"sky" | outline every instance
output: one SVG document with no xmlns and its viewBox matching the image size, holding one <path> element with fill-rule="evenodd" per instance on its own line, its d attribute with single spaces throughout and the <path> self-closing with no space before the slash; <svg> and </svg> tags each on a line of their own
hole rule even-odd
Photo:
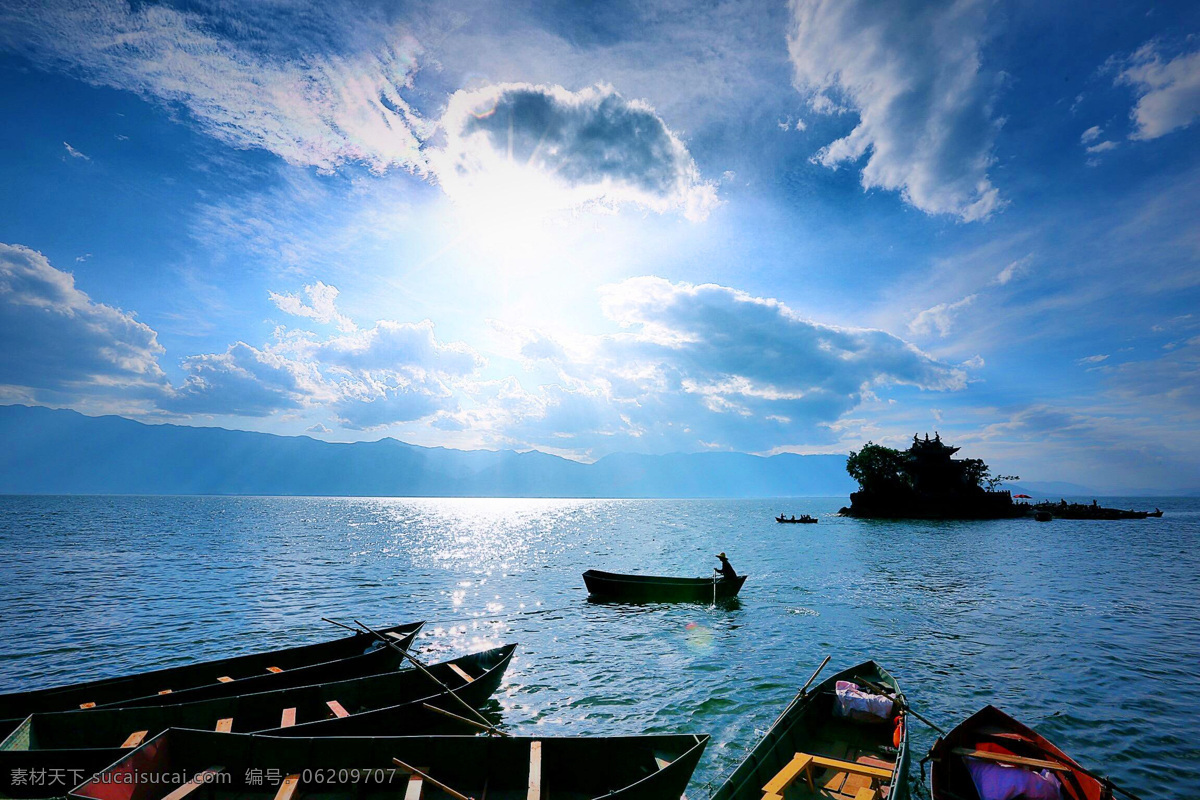
<svg viewBox="0 0 1200 800">
<path fill-rule="evenodd" d="M 588 462 L 615 452 L 846 453 L 870 440 L 895 446 L 932 431 L 1003 473 L 1116 490 L 1200 486 L 1200 7 L 1197 3 L 808 0 L 785 2 L 399 2 L 0 0 L 0 402 L 351 442 L 389 437 L 432 447 L 538 450 Z"/>
</svg>

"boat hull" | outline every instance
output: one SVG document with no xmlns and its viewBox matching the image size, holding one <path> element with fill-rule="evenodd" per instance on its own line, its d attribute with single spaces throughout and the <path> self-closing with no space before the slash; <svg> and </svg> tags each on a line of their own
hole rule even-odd
<svg viewBox="0 0 1200 800">
<path fill-rule="evenodd" d="M 297 738 L 293 739 L 172 729 L 112 765 L 105 774 L 76 788 L 69 796 L 78 800 L 160 800 L 180 784 L 156 781 L 159 776 L 193 775 L 217 765 L 228 778 L 228 783 L 212 782 L 198 795 L 208 800 L 271 800 L 277 792 L 279 776 L 300 776 L 299 795 L 314 789 L 325 800 L 394 800 L 405 795 L 406 773 L 393 771 L 395 757 L 468 796 L 493 800 L 524 800 L 533 796 L 571 800 L 603 797 L 607 800 L 679 800 L 707 743 L 708 736 L 681 735 L 547 738 L 463 736 Z M 533 762 L 537 761 L 537 796 L 532 788 Z M 255 784 L 253 776 L 275 776 Z"/>
<path fill-rule="evenodd" d="M 936 741 L 930 752 L 930 790 L 933 800 L 953 800 L 957 797 L 976 797 L 977 793 L 963 755 L 959 751 L 990 751 L 1000 757 L 1008 755 L 1059 763 L 1068 769 L 1053 771 L 1060 780 L 1062 800 L 1108 800 L 1112 795 L 1099 781 L 1082 772 L 1080 765 L 1064 752 L 1034 731 L 990 704 L 965 720 Z"/>
<path fill-rule="evenodd" d="M 78 711 L 33 715 L 0 744 L 0 795 L 23 798 L 58 796 L 129 752 L 123 745 L 132 733 L 142 731 L 144 741 L 171 727 L 262 733 L 286 737 L 403 735 L 464 732 L 464 725 L 425 707 L 431 705 L 464 717 L 468 712 L 440 686 L 423 673 L 412 669 L 385 675 L 286 690 L 174 706 Z M 510 645 L 429 666 L 429 671 L 469 706 L 481 707 L 499 687 L 516 645 Z M 74 777 L 55 791 L 52 784 L 20 780 L 13 776 L 64 774 Z M 468 682 L 455 668 L 472 677 Z"/>
<path fill-rule="evenodd" d="M 711 800 L 762 800 L 765 786 L 799 753 L 822 755 L 848 761 L 887 755 L 879 760 L 893 762 L 891 781 L 887 785 L 887 800 L 903 800 L 909 796 L 907 775 L 910 759 L 907 730 L 907 714 L 902 719 L 900 744 L 891 753 L 885 750 L 892 745 L 893 726 L 888 724 L 855 723 L 832 718 L 833 695 L 837 681 L 844 680 L 862 683 L 863 679 L 876 683 L 903 698 L 895 679 L 874 661 L 868 661 L 833 675 L 810 690 L 795 697 L 743 762 L 716 791 Z M 803 797 L 807 787 L 800 778 L 788 792 L 789 800 Z M 833 751 L 838 744 L 852 748 L 862 754 Z"/>
<path fill-rule="evenodd" d="M 49 688 L 17 692 L 0 695 L 0 720 L 21 720 L 34 713 L 74 710 L 86 704 L 97 706 L 123 704 L 130 700 L 155 697 L 165 690 L 175 691 L 223 684 L 218 678 L 233 678 L 227 685 L 246 679 L 262 679 L 268 684 L 272 675 L 345 659 L 378 649 L 378 639 L 370 634 L 361 633 L 331 641 L 148 671 L 140 673 Z M 411 623 L 382 629 L 384 635 L 396 633 L 408 643 L 424 623 Z M 269 668 L 281 669 L 281 673 L 268 672 Z M 234 692 L 246 693 L 235 687 Z"/>
<path fill-rule="evenodd" d="M 676 578 L 656 576 L 628 575 L 591 570 L 582 574 L 591 599 L 612 602 L 714 602 L 735 598 L 748 576 L 741 575 L 734 579 L 698 578 Z"/>
</svg>

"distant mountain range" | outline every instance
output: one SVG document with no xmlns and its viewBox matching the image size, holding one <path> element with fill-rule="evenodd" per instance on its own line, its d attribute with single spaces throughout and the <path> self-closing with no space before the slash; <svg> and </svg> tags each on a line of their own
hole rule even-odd
<svg viewBox="0 0 1200 800">
<path fill-rule="evenodd" d="M 197 494 L 363 496 L 600 497 L 743 497 L 846 496 L 857 487 L 845 472 L 845 455 L 784 455 L 765 457 L 734 453 L 649 455 L 614 454 L 588 465 L 540 452 L 466 451 L 415 446 L 391 439 L 360 443 L 328 443 L 313 439 L 213 428 L 145 424 L 115 416 L 89 417 L 73 411 L 21 406 L 0 406 L 0 493 L 61 494 Z"/>
<path fill-rule="evenodd" d="M 293 437 L 216 428 L 145 424 L 115 416 L 89 417 L 73 411 L 13 405 L 0 408 L 0 494 L 215 494 L 250 495 L 494 497 L 752 497 L 847 496 L 858 487 L 845 472 L 845 455 L 779 455 L 768 457 L 723 452 L 659 455 L 611 454 L 590 465 L 535 451 L 468 451 L 421 447 L 390 439 L 357 443 L 329 443 L 303 436 Z M 1090 488 L 1066 482 L 1023 481 L 1003 487 L 1038 497 L 1090 497 L 1100 495 Z M 1124 493 L 1154 495 L 1153 491 Z"/>
</svg>

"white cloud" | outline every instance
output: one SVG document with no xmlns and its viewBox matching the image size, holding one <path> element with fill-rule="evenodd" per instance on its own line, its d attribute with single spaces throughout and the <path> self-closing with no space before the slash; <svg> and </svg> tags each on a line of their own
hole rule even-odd
<svg viewBox="0 0 1200 800">
<path fill-rule="evenodd" d="M 995 277 L 994 282 L 999 285 L 1006 285 L 1016 278 L 1028 272 L 1031 263 L 1033 259 L 1033 253 L 1011 262 L 1002 269 Z"/>
<path fill-rule="evenodd" d="M 268 295 L 273 303 L 284 312 L 297 316 L 309 318 L 325 324 L 333 323 L 344 332 L 356 331 L 355 323 L 336 309 L 335 300 L 339 293 L 338 289 L 318 281 L 316 284 L 305 286 L 303 290 L 310 300 L 306 305 L 302 299 L 292 294 L 280 294 L 272 292 Z"/>
<path fill-rule="evenodd" d="M 318 423 L 306 428 L 306 432 L 325 435 L 332 433 L 332 430 L 323 424 Z"/>
<path fill-rule="evenodd" d="M 292 163 L 330 170 L 347 161 L 362 162 L 378 172 L 393 166 L 419 168 L 422 163 L 416 129 L 421 123 L 401 95 L 415 71 L 419 47 L 402 27 L 376 19 L 368 9 L 318 5 L 302 11 L 261 6 L 214 5 L 186 11 L 159 4 L 132 4 L 111 0 L 85 2 L 17 0 L 0 8 L 0 48 L 18 52 L 42 68 L 60 70 L 98 85 L 127 90 L 167 103 L 183 105 L 207 133 L 236 147 L 267 149 Z M 298 40 L 272 14 L 292 14 L 291 24 L 304 33 Z"/>
<path fill-rule="evenodd" d="M 0 385 L 28 388 L 34 398 L 51 399 L 60 395 L 75 397 L 86 395 L 123 393 L 131 397 L 148 397 L 164 390 L 167 384 L 157 359 L 164 352 L 153 329 L 135 319 L 134 314 L 93 301 L 89 295 L 76 287 L 73 275 L 54 268 L 43 254 L 19 245 L 0 244 L 0 342 Z"/>
<path fill-rule="evenodd" d="M 409 323 L 381 320 L 368 329 L 359 329 L 332 306 L 338 290 L 319 282 L 308 293 L 312 307 L 293 297 L 274 295 L 281 307 L 297 304 L 308 312 L 299 315 L 316 319 L 327 314 L 330 321 L 341 319 L 346 325 L 342 334 L 323 339 L 310 331 L 278 329 L 273 343 L 259 348 L 239 341 L 222 353 L 197 355 L 184 359 L 181 366 L 189 374 L 183 385 L 162 402 L 162 407 L 174 413 L 249 416 L 268 416 L 280 411 L 321 407 L 333 412 L 345 427 L 362 429 L 382 427 L 455 411 L 459 405 L 453 384 L 483 366 L 482 357 L 462 343 L 443 343 L 435 337 L 432 322 Z"/>
<path fill-rule="evenodd" d="M 1130 115 L 1137 128 L 1129 138 L 1141 140 L 1155 139 L 1177 129 L 1190 125 L 1200 113 L 1200 50 L 1179 55 L 1172 59 L 1164 60 L 1160 43 L 1152 41 L 1142 46 L 1124 64 L 1124 68 L 1117 76 L 1116 83 L 1132 86 L 1139 98 Z"/>
<path fill-rule="evenodd" d="M 1118 147 L 1118 143 L 1110 140 L 1107 140 L 1085 148 L 1089 154 L 1094 154 L 1109 151 Z"/>
<path fill-rule="evenodd" d="M 1088 144 L 1096 140 L 1102 135 L 1103 131 L 1099 126 L 1092 126 L 1092 127 L 1084 131 L 1080 138 L 1081 143 Z"/>
<path fill-rule="evenodd" d="M 519 418 L 503 418 L 504 436 L 534 445 L 570 442 L 575 449 L 692 450 L 704 442 L 719 441 L 734 449 L 766 451 L 789 439 L 827 435 L 827 427 L 881 386 L 904 384 L 932 390 L 955 390 L 965 387 L 965 373 L 926 355 L 902 340 L 879 330 L 839 328 L 805 320 L 779 301 L 755 297 L 724 286 L 677 283 L 645 276 L 604 288 L 602 302 L 605 315 L 627 331 L 538 349 L 547 353 L 547 363 L 559 371 L 560 381 L 521 397 Z M 529 334 L 521 342 L 543 342 L 545 335 Z"/>
<path fill-rule="evenodd" d="M 815 113 L 839 113 L 847 106 L 860 116 L 852 133 L 827 145 L 816 155 L 817 162 L 832 168 L 867 157 L 860 176 L 864 187 L 900 191 L 906 202 L 930 214 L 952 214 L 965 221 L 985 219 L 1004 204 L 988 176 L 994 141 L 1000 122 L 991 115 L 998 77 L 984 68 L 981 55 L 988 4 L 982 0 L 928 2 L 875 0 L 795 0 L 789 47 L 798 89 L 810 94 L 810 106 Z"/>
<path fill-rule="evenodd" d="M 909 333 L 916 335 L 929 335 L 936 331 L 939 336 L 945 337 L 952 327 L 954 319 L 960 311 L 973 303 L 979 295 L 973 294 L 953 303 L 942 303 L 919 312 L 909 324 Z"/>
<path fill-rule="evenodd" d="M 1105 361 L 1109 358 L 1109 354 L 1098 354 L 1081 358 L 1078 363 L 1082 365 L 1095 364 Z"/>
<path fill-rule="evenodd" d="M 78 150 L 68 143 L 64 141 L 63 144 L 67 152 L 72 158 L 90 161 L 91 158 Z"/>
<path fill-rule="evenodd" d="M 442 187 L 455 202 L 526 206 L 529 213 L 544 213 L 580 207 L 616 208 L 629 202 L 658 212 L 677 211 L 694 220 L 704 219 L 718 202 L 714 183 L 703 180 L 682 139 L 644 102 L 624 98 L 611 87 L 601 85 L 573 92 L 556 85 L 498 84 L 472 91 L 455 92 L 440 123 L 446 143 L 429 157 Z"/>
</svg>

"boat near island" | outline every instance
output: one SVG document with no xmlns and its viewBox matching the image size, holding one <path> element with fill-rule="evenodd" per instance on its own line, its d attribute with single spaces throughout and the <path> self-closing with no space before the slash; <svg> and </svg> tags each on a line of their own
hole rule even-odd
<svg viewBox="0 0 1200 800">
<path fill-rule="evenodd" d="M 781 514 L 775 518 L 778 523 L 801 524 L 814 524 L 818 523 L 818 519 L 807 514 L 803 514 L 798 518 L 793 515 L 789 518 Z"/>
<path fill-rule="evenodd" d="M 909 758 L 906 705 L 896 680 L 875 661 L 867 661 L 831 676 L 809 692 L 802 688 L 751 752 L 714 794 L 711 800 L 803 800 L 819 798 L 834 800 L 901 800 L 908 796 L 907 777 Z"/>
<path fill-rule="evenodd" d="M 589 570 L 582 574 L 591 599 L 599 601 L 620 602 L 713 602 L 735 598 L 747 577 L 743 574 L 731 579 L 716 576 L 709 578 L 688 578 L 621 574 Z"/>
<path fill-rule="evenodd" d="M 1058 800 L 1108 800 L 1113 797 L 1111 785 L 1099 779 L 1060 749 L 1032 730 L 997 708 L 989 705 L 972 715 L 935 742 L 927 759 L 931 762 L 930 789 L 932 800 L 958 800 L 988 797 L 1054 798 Z"/>
</svg>

